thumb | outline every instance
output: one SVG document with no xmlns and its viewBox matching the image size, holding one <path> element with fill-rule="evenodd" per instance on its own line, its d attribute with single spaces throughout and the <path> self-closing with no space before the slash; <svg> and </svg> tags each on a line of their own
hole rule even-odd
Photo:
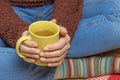
<svg viewBox="0 0 120 80">
<path fill-rule="evenodd" d="M 53 19 L 49 21 L 52 21 L 50 22 L 57 23 L 57 20 L 55 19 Z"/>
<path fill-rule="evenodd" d="M 60 35 L 62 36 L 66 36 L 64 35 L 68 34 L 68 32 L 66 28 L 61 26 L 60 27 Z"/>
<path fill-rule="evenodd" d="M 25 30 L 22 34 L 22 36 L 26 36 L 30 34 L 29 33 L 27 29 L 26 32 Z"/>
</svg>

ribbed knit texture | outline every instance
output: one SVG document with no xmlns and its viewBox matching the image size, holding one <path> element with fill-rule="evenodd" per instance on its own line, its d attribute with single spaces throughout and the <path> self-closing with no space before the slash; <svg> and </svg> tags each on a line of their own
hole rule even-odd
<svg viewBox="0 0 120 80">
<path fill-rule="evenodd" d="M 18 15 L 16 15 L 12 9 L 10 4 L 17 6 L 27 7 L 42 6 L 49 3 L 53 2 L 53 0 L 0 0 L 0 31 L 1 29 L 0 34 L 0 36 L 7 42 L 9 46 L 15 47 L 15 45 L 17 41 L 20 37 L 23 31 L 24 31 L 28 28 L 29 24 L 28 24 L 19 18 Z M 69 33 L 69 34 L 71 37 L 72 38 L 77 27 L 79 21 L 81 17 L 82 9 L 83 0 L 55 0 L 54 2 L 54 6 L 52 15 L 52 19 L 57 19 L 59 25 L 66 27 Z"/>
<path fill-rule="evenodd" d="M 27 29 L 29 25 L 30 24 L 28 24 L 19 18 L 14 12 L 11 7 L 11 6 L 7 0 L 0 0 L 0 37 L 2 37 L 6 42 L 6 44 L 7 42 L 10 46 L 15 47 L 15 45 L 18 39 L 20 38 L 23 31 L 27 30 Z"/>
<path fill-rule="evenodd" d="M 54 8 L 52 18 L 58 19 L 57 20 L 59 25 L 63 26 L 67 28 L 68 32 L 71 37 L 72 38 L 76 29 L 78 25 L 78 23 L 80 20 L 82 13 L 83 0 L 55 0 Z"/>
</svg>

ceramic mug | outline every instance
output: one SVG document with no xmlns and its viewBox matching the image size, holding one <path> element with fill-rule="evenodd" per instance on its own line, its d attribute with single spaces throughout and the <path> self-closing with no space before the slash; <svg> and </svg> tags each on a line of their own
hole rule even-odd
<svg viewBox="0 0 120 80">
<path fill-rule="evenodd" d="M 19 50 L 20 44 L 25 40 L 32 40 L 38 43 L 38 47 L 40 50 L 41 52 L 46 45 L 56 42 L 57 40 L 58 42 L 59 36 L 59 34 L 60 30 L 58 25 L 50 21 L 35 21 L 37 22 L 33 22 L 29 27 L 29 35 L 27 36 L 23 36 L 17 41 L 16 46 L 16 51 L 19 57 L 23 58 L 27 58 L 21 54 Z M 37 59 L 35 63 L 36 65 L 43 66 L 47 66 L 47 63 L 41 62 L 40 59 Z"/>
</svg>

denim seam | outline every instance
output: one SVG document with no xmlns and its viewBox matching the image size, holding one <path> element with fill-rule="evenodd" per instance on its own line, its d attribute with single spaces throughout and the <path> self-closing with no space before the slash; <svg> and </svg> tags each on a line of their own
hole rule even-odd
<svg viewBox="0 0 120 80">
<path fill-rule="evenodd" d="M 52 68 L 50 68 L 49 75 L 48 76 L 48 80 L 50 80 L 52 71 Z"/>
<path fill-rule="evenodd" d="M 78 28 L 84 27 L 89 25 L 93 25 L 93 24 L 101 22 L 106 20 L 106 18 L 100 18 L 102 19 L 98 19 L 91 21 L 91 22 L 80 25 Z"/>
<path fill-rule="evenodd" d="M 116 16 L 118 16 L 118 14 L 120 11 L 119 7 L 115 2 L 111 1 L 102 1 L 111 5 L 112 5 L 115 10 Z"/>
<path fill-rule="evenodd" d="M 48 76 L 48 80 L 52 80 L 50 79 L 54 80 L 54 77 L 55 73 L 54 71 L 53 73 L 54 69 L 57 69 L 55 68 L 51 68 Z"/>
<path fill-rule="evenodd" d="M 116 17 L 118 16 L 116 16 L 113 14 L 114 15 L 109 15 L 99 19 L 92 20 L 91 22 L 82 24 L 83 25 L 78 26 L 78 28 L 84 27 L 88 26 L 93 25 L 96 23 L 102 22 L 107 20 L 112 21 L 113 16 Z M 120 20 L 120 19 L 116 19 L 116 20 Z"/>
<path fill-rule="evenodd" d="M 83 24 L 78 27 L 79 28 L 80 27 L 84 27 L 90 25 L 94 25 L 92 24 L 98 23 L 102 21 L 105 21 L 107 18 L 108 16 L 110 19 L 110 15 L 109 15 L 104 18 L 96 19 L 88 23 Z M 115 15 L 118 16 L 118 14 L 120 11 L 120 10 L 119 10 L 117 5 L 115 5 L 116 3 L 114 1 L 114 3 L 111 1 L 103 1 L 101 2 L 107 3 L 111 5 L 112 5 L 115 10 L 115 14 L 112 15 L 115 16 Z M 97 3 L 102 1 L 93 1 L 91 2 L 86 2 L 86 5 L 89 6 L 93 4 L 93 3 Z"/>
<path fill-rule="evenodd" d="M 14 51 L 2 51 L 2 50 L 0 50 L 0 54 L 7 55 L 7 54 L 16 55 Z M 12 53 L 12 54 L 11 53 Z M 14 53 L 14 54 L 13 53 Z"/>
</svg>

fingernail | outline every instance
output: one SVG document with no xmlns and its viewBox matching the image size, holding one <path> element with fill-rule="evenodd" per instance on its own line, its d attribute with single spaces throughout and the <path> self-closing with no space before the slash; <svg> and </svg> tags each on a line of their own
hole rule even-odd
<svg viewBox="0 0 120 80">
<path fill-rule="evenodd" d="M 44 61 L 45 59 L 44 58 L 40 58 L 40 61 Z"/>
<path fill-rule="evenodd" d="M 49 63 L 48 66 L 51 67 L 52 65 L 53 64 Z"/>
<path fill-rule="evenodd" d="M 31 44 L 35 47 L 37 46 L 37 43 L 35 43 Z"/>
<path fill-rule="evenodd" d="M 40 54 L 40 56 L 43 56 L 44 55 L 42 51 Z"/>
<path fill-rule="evenodd" d="M 44 48 L 45 52 L 46 51 L 50 49 L 47 47 Z"/>
</svg>

